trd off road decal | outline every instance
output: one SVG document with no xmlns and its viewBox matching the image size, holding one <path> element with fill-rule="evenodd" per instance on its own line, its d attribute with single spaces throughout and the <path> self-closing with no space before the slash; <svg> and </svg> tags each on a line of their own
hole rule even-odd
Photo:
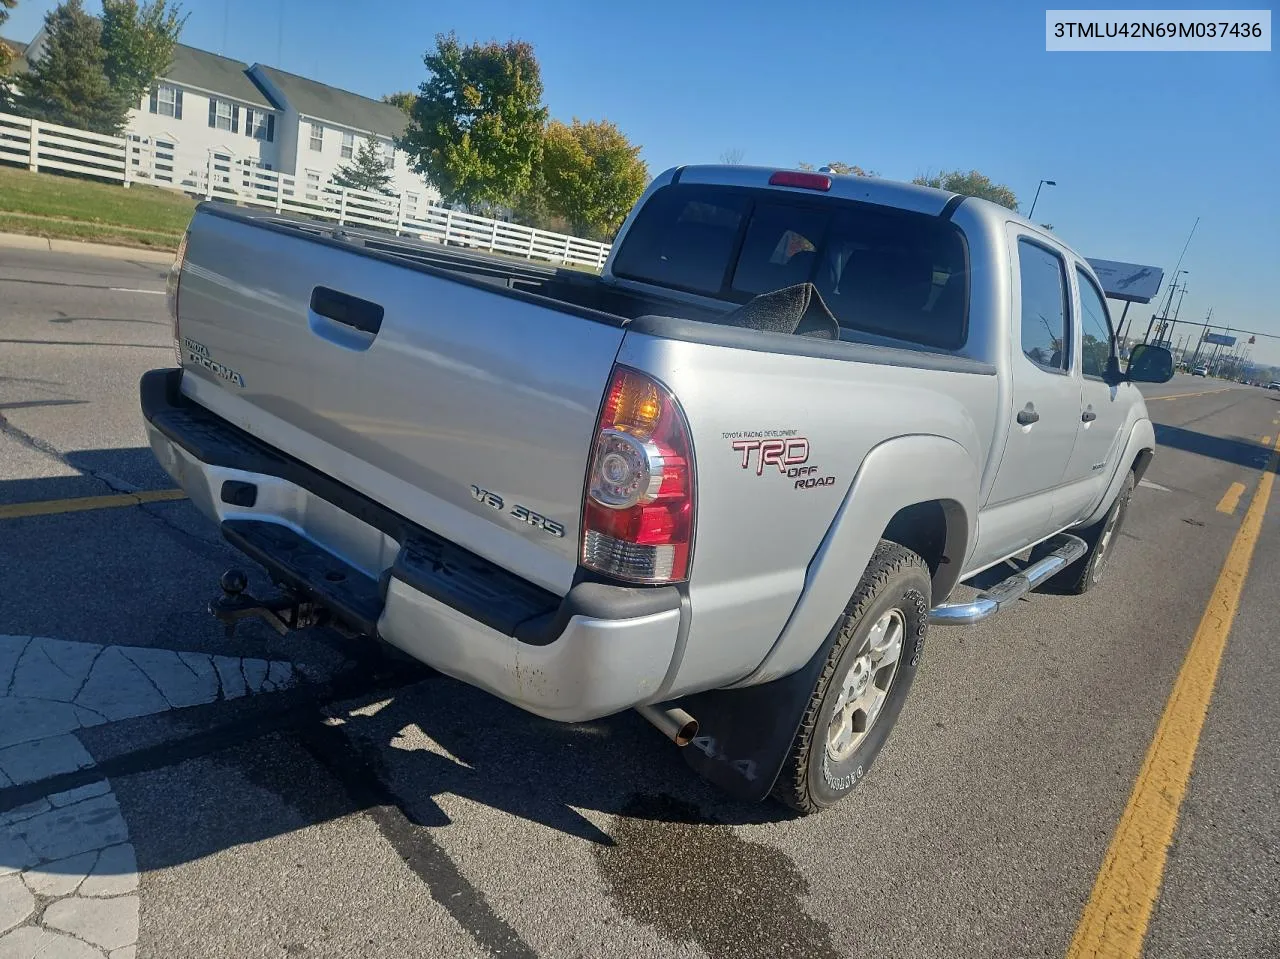
<svg viewBox="0 0 1280 959">
<path fill-rule="evenodd" d="M 755 476 L 764 476 L 767 467 L 775 467 L 781 475 L 793 480 L 795 489 L 810 489 L 834 484 L 835 476 L 821 475 L 818 467 L 808 464 L 810 453 L 809 439 L 798 435 L 796 430 L 773 430 L 769 431 L 746 431 L 722 434 L 740 456 L 740 465 L 743 470 L 754 470 Z M 767 471 L 772 475 L 772 468 Z"/>
</svg>

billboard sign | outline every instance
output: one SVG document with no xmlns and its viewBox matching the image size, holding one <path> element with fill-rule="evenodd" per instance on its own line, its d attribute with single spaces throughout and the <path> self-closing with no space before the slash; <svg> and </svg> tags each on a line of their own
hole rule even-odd
<svg viewBox="0 0 1280 959">
<path fill-rule="evenodd" d="M 1236 337 L 1226 335 L 1217 333 L 1206 333 L 1203 339 L 1204 342 L 1228 347 L 1234 346 L 1237 341 Z"/>
<path fill-rule="evenodd" d="M 1109 298 L 1145 304 L 1155 298 L 1163 278 L 1163 271 L 1158 267 L 1089 258 L 1088 261 L 1102 285 L 1104 293 Z"/>
</svg>

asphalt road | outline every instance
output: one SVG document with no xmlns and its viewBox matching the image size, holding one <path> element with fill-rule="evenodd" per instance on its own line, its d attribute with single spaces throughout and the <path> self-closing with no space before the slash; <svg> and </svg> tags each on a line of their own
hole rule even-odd
<svg viewBox="0 0 1280 959">
<path fill-rule="evenodd" d="M 250 625 L 228 641 L 204 610 L 223 568 L 242 563 L 185 501 L 118 506 L 120 495 L 171 487 L 145 448 L 135 393 L 139 374 L 174 361 L 157 266 L 0 249 L 0 772 L 0 933 L 0 955 L 31 955 L 46 938 L 70 955 L 161 957 L 480 956 L 1060 956 L 1066 952 L 1224 561 L 1280 431 L 1280 395 L 1186 376 L 1147 391 L 1162 446 L 1135 500 L 1105 584 L 1085 598 L 1037 593 L 987 625 L 933 630 L 910 700 L 890 742 L 857 792 L 833 811 L 800 820 L 771 805 L 736 806 L 690 775 L 676 750 L 634 714 L 569 728 L 533 718 L 467 687 L 319 631 L 284 638 Z M 1149 957 L 1280 955 L 1279 685 L 1280 507 L 1267 513 L 1222 663 L 1145 945 Z M 69 713 L 73 731 L 37 753 L 11 753 L 54 713 L 18 702 L 19 687 L 47 676 L 46 705 L 79 661 L 105 663 L 119 649 L 120 680 L 103 685 L 92 711 Z M 92 496 L 117 497 L 101 509 L 4 516 L 5 506 Z M 37 843 L 92 851 L 37 868 Z M 279 679 L 245 686 L 208 663 Z M 97 869 L 117 884 L 105 894 L 75 874 Z M 31 664 L 33 635 L 62 672 Z M 42 797 L 79 786 L 102 795 L 46 802 Z M 120 690 L 155 686 L 145 710 Z M 1236 482 L 1244 486 L 1234 507 L 1222 500 Z"/>
</svg>

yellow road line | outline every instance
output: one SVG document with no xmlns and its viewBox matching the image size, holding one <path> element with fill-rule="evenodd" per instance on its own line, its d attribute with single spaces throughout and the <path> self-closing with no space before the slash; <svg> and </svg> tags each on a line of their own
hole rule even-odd
<svg viewBox="0 0 1280 959">
<path fill-rule="evenodd" d="M 1178 676 L 1067 953 L 1068 959 L 1139 959 L 1145 935 L 1160 890 L 1165 865 L 1220 663 L 1270 499 L 1280 444 L 1277 439 L 1277 450 L 1264 472 L 1228 554 Z"/>
<path fill-rule="evenodd" d="M 1244 483 L 1234 482 L 1228 489 L 1221 499 L 1216 508 L 1218 512 L 1226 514 L 1232 514 L 1236 509 L 1240 499 L 1246 488 Z"/>
<path fill-rule="evenodd" d="M 179 489 L 141 491 L 134 493 L 118 494 L 38 501 L 6 505 L 0 505 L 0 520 L 92 510 L 133 506 L 151 502 L 181 500 L 186 498 L 185 492 Z"/>
<path fill-rule="evenodd" d="M 1194 396 L 1204 396 L 1227 391 L 1232 388 L 1223 388 L 1218 389 L 1154 397 L 1145 397 L 1147 402 L 1158 400 L 1169 400 Z"/>
<path fill-rule="evenodd" d="M 1262 437 L 1262 444 L 1265 446 L 1271 446 L 1271 437 L 1268 435 Z"/>
</svg>

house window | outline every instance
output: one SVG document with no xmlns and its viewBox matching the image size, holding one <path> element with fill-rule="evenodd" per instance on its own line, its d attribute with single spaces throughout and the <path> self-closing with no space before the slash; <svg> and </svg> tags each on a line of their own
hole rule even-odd
<svg viewBox="0 0 1280 959">
<path fill-rule="evenodd" d="M 344 159 L 352 159 L 354 150 L 354 134 L 350 132 L 343 132 L 341 144 L 341 157 Z"/>
<path fill-rule="evenodd" d="M 317 152 L 321 152 L 323 147 L 323 128 L 321 124 L 313 122 L 310 125 L 310 131 L 309 144 L 310 150 Z"/>
<path fill-rule="evenodd" d="M 179 107 L 180 93 L 176 87 L 166 84 L 161 84 L 157 88 L 150 105 L 150 113 L 169 117 L 180 118 Z"/>
<path fill-rule="evenodd" d="M 210 107 L 210 127 L 221 130 L 231 131 L 233 126 L 233 107 L 230 102 L 221 100 L 211 100 Z"/>
<path fill-rule="evenodd" d="M 274 118 L 270 113 L 260 110 L 246 109 L 246 117 L 245 132 L 247 136 L 260 140 L 264 140 L 269 142 L 273 140 L 274 126 Z"/>
<path fill-rule="evenodd" d="M 387 170 L 394 171 L 394 144 L 388 140 L 379 140 L 378 143 L 380 151 L 384 157 Z"/>
</svg>

